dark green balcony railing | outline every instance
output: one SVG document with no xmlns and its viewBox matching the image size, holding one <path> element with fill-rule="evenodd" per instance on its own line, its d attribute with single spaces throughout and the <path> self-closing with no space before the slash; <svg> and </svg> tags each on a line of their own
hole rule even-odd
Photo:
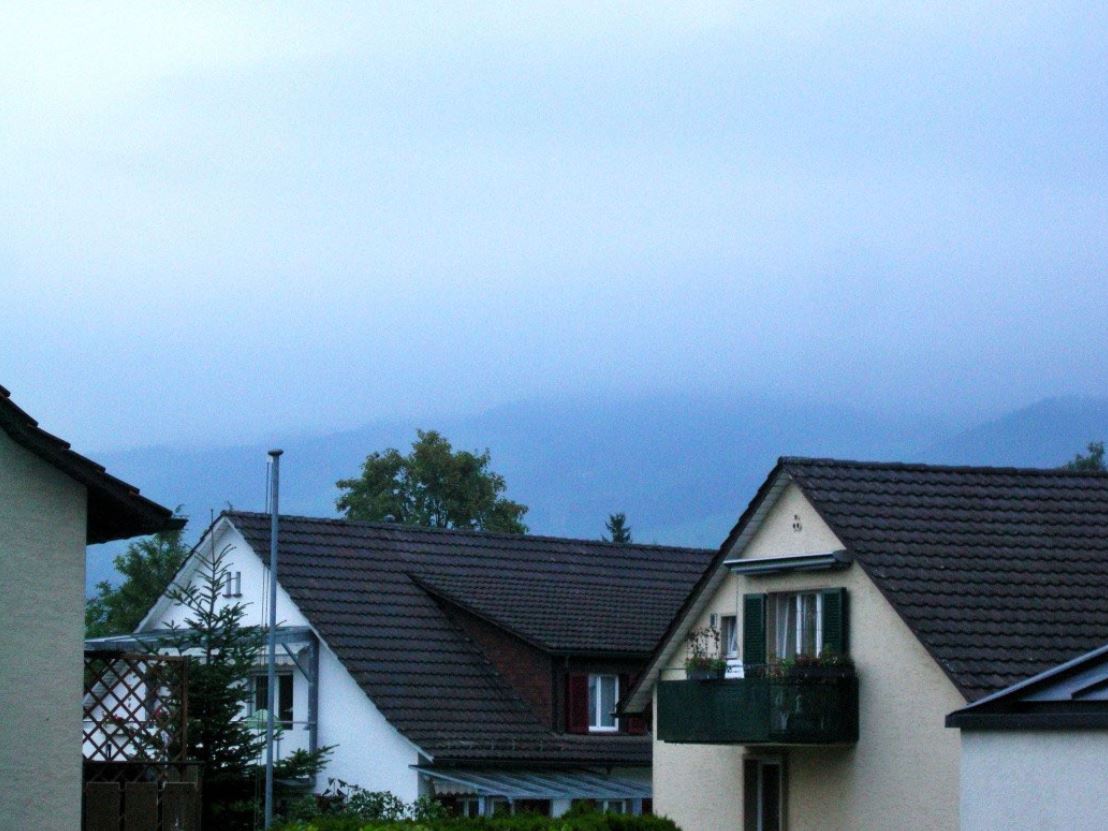
<svg viewBox="0 0 1108 831">
<path fill-rule="evenodd" d="M 824 677 L 753 678 L 698 681 L 661 681 L 658 686 L 657 736 L 664 741 L 682 743 L 753 744 L 849 744 L 858 740 L 858 680 L 855 674 Z"/>
</svg>

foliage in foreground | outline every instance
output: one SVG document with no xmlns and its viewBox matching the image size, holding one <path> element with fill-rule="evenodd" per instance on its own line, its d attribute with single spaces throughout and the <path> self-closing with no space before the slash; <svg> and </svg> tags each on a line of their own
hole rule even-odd
<svg viewBox="0 0 1108 831">
<path fill-rule="evenodd" d="M 243 603 L 222 603 L 223 588 L 228 578 L 229 546 L 220 551 L 200 551 L 199 579 L 193 584 L 175 585 L 168 594 L 188 612 L 183 627 L 177 629 L 170 648 L 189 658 L 189 709 L 187 758 L 204 763 L 203 827 L 228 831 L 248 831 L 256 827 L 261 808 L 258 797 L 262 771 L 258 763 L 266 741 L 243 717 L 250 695 L 249 678 L 262 657 L 262 630 L 244 624 L 246 609 Z M 323 747 L 312 754 L 297 750 L 275 766 L 274 775 L 277 782 L 305 780 L 324 767 L 332 747 Z M 281 788 L 275 795 L 278 799 L 288 798 Z"/>
<path fill-rule="evenodd" d="M 274 831 L 680 831 L 671 820 L 652 816 L 634 816 L 599 812 L 589 803 L 578 803 L 565 815 L 557 819 L 528 813 L 490 818 L 448 818 L 443 806 L 429 797 L 422 797 L 410 805 L 389 792 L 372 792 L 336 779 L 331 779 L 327 791 L 317 796 L 306 797 L 291 806 L 286 823 L 275 826 Z"/>
<path fill-rule="evenodd" d="M 367 821 L 352 817 L 328 816 L 276 826 L 274 831 L 681 831 L 672 821 L 665 818 L 652 816 L 637 816 L 591 812 L 552 818 L 526 814 L 511 817 L 489 818 L 456 818 L 435 820 Z"/>
</svg>

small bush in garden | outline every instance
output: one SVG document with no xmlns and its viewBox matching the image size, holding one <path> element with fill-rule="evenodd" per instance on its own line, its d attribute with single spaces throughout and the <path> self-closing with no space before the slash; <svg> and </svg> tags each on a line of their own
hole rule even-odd
<svg viewBox="0 0 1108 831">
<path fill-rule="evenodd" d="M 274 831 L 681 831 L 672 821 L 661 817 L 577 812 L 571 816 L 550 818 L 533 815 L 521 815 L 499 818 L 457 818 L 369 822 L 350 816 L 321 816 L 314 819 L 277 826 Z"/>
</svg>

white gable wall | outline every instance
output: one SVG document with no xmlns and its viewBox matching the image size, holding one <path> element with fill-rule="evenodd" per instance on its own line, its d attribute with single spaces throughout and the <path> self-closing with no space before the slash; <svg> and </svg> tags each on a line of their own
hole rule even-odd
<svg viewBox="0 0 1108 831">
<path fill-rule="evenodd" d="M 319 663 L 319 712 L 318 741 L 320 746 L 334 745 L 331 762 L 317 780 L 320 791 L 326 787 L 328 778 L 333 777 L 372 790 L 387 790 L 406 801 L 413 801 L 419 794 L 417 773 L 409 767 L 419 761 L 418 749 L 387 721 L 330 648 L 321 640 Z M 221 604 L 240 602 L 247 606 L 246 625 L 265 625 L 264 602 L 267 597 L 268 551 L 256 553 L 232 524 L 226 521 L 218 523 L 213 536 L 216 553 L 231 545 L 224 563 L 230 572 L 241 571 L 242 598 L 221 599 Z M 294 669 L 294 728 L 287 732 L 281 743 L 282 755 L 298 747 L 307 747 L 308 687 L 304 676 Z M 146 630 L 166 627 L 171 623 L 184 627 L 187 610 L 162 598 L 140 628 Z M 299 627 L 311 626 L 284 589 L 278 584 L 277 617 L 280 626 Z M 203 578 L 191 562 L 182 573 L 180 580 L 193 583 Z M 204 551 L 210 551 L 209 539 L 201 542 Z M 285 654 L 279 646 L 279 659 Z"/>
<path fill-rule="evenodd" d="M 790 748 L 780 753 L 786 761 L 788 831 L 846 831 L 887 828 L 921 831 L 954 831 L 958 826 L 959 747 L 956 732 L 944 727 L 945 714 L 965 705 L 960 694 L 857 563 L 844 571 L 753 577 L 726 575 L 695 625 L 707 625 L 709 612 L 740 615 L 741 594 L 845 587 L 849 594 L 850 651 L 860 677 L 860 741 L 852 747 Z M 673 744 L 654 740 L 654 791 L 656 812 L 672 817 L 686 831 L 742 829 L 742 759 L 756 750 L 738 745 Z M 843 546 L 794 484 L 789 484 L 743 551 L 731 552 L 748 558 L 779 557 L 840 551 Z M 684 679 L 684 648 L 675 652 L 661 675 L 662 680 Z"/>
</svg>

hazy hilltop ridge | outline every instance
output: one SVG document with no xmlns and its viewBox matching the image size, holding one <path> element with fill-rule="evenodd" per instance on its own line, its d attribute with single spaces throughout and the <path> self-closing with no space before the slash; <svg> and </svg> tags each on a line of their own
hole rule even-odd
<svg viewBox="0 0 1108 831">
<path fill-rule="evenodd" d="M 478 415 L 427 423 L 380 423 L 325 436 L 287 438 L 283 446 L 281 501 L 283 512 L 322 516 L 335 516 L 336 480 L 356 475 L 366 454 L 389 447 L 409 448 L 418 427 L 439 429 L 458 449 L 491 449 L 493 469 L 506 477 L 509 497 L 530 506 L 524 519 L 533 533 L 598 539 L 611 512 L 625 511 L 637 542 L 718 546 L 778 456 L 787 454 L 937 463 L 1060 466 L 1093 439 L 1108 438 L 1108 399 L 1051 398 L 964 431 L 916 418 L 895 418 L 828 404 L 800 403 L 753 395 L 724 397 L 667 395 L 614 400 L 582 399 L 525 402 L 497 408 Z M 259 511 L 264 505 L 266 444 L 188 450 L 157 447 L 97 455 L 114 475 L 144 483 L 143 493 L 166 504 L 180 504 L 191 519 L 189 533 L 195 537 L 210 515 L 228 506 Z M 89 558 L 89 583 L 112 576 L 110 556 L 100 554 Z"/>
<path fill-rule="evenodd" d="M 919 460 L 937 463 L 1011 466 L 1056 467 L 1073 458 L 1076 453 L 1083 452 L 1088 441 L 1108 439 L 1108 399 L 1071 397 L 1057 397 L 1042 400 L 960 433 L 928 447 L 918 455 Z"/>
</svg>

